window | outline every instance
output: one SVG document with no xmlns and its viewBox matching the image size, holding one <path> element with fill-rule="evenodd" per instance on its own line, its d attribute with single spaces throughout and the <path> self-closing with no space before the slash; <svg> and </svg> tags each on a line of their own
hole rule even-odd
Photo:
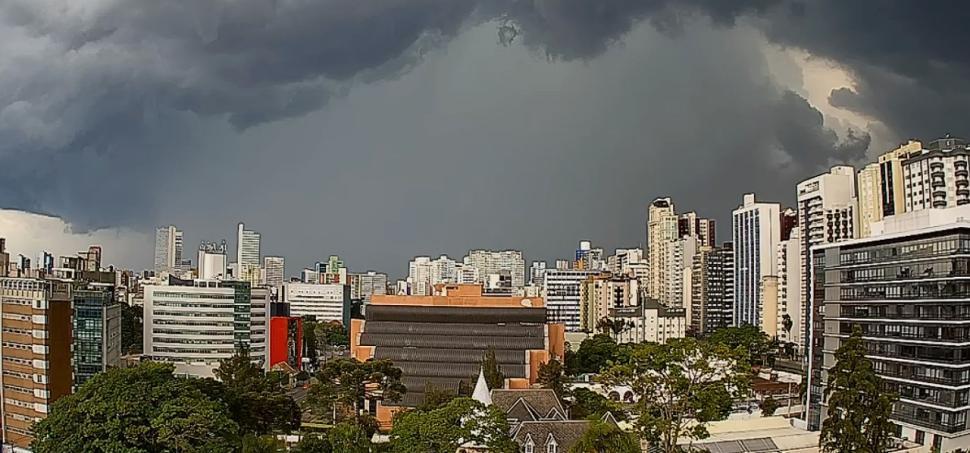
<svg viewBox="0 0 970 453">
<path fill-rule="evenodd" d="M 524 453 L 534 453 L 534 444 L 531 438 L 529 439 L 528 439 L 524 447 Z"/>
</svg>

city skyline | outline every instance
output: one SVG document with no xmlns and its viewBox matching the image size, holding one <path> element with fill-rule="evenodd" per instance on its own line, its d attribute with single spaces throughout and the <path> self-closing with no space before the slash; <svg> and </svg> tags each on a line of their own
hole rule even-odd
<svg viewBox="0 0 970 453">
<path fill-rule="evenodd" d="M 523 250 L 526 256 L 553 259 L 586 237 L 609 249 L 641 243 L 644 205 L 657 196 L 669 196 L 719 223 L 723 238 L 731 204 L 748 191 L 791 205 L 790 185 L 835 163 L 858 164 L 911 138 L 930 139 L 949 132 L 966 135 L 961 90 L 941 92 L 934 87 L 952 87 L 967 67 L 956 42 L 945 22 L 958 17 L 929 7 L 911 10 L 904 4 L 866 20 L 874 34 L 909 21 L 940 24 L 892 59 L 863 45 L 854 28 L 824 20 L 827 14 L 860 19 L 864 6 L 820 2 L 795 15 L 784 1 L 758 8 L 740 4 L 717 8 L 634 2 L 609 4 L 599 17 L 563 4 L 539 11 L 531 3 L 514 10 L 505 2 L 419 3 L 402 9 L 376 7 L 351 15 L 344 5 L 328 11 L 310 3 L 262 10 L 246 2 L 209 10 L 199 1 L 195 30 L 169 11 L 112 3 L 97 7 L 56 9 L 45 2 L 5 2 L 0 21 L 4 55 L 23 55 L 0 82 L 0 165 L 11 170 L 0 184 L 0 207 L 57 216 L 80 233 L 102 230 L 149 235 L 157 225 L 175 224 L 186 231 L 185 244 L 233 236 L 230 227 L 241 220 L 264 234 L 264 248 L 300 264 L 334 253 L 363 268 L 389 269 L 415 255 L 459 255 L 474 247 Z M 308 54 L 262 51 L 264 41 L 295 50 L 304 42 L 354 43 L 356 35 L 397 19 L 409 25 L 378 36 L 346 55 L 315 48 Z M 151 250 L 142 248 L 117 263 L 130 267 L 146 267 Z M 237 32 L 249 19 L 271 25 L 243 41 Z M 161 74 L 145 63 L 162 51 L 174 72 Z M 171 24 L 174 39 L 140 23 Z M 111 193 L 111 204 L 87 195 L 94 191 Z M 344 13 L 350 16 L 339 28 L 331 19 Z M 893 35 L 887 42 L 912 38 Z"/>
</svg>

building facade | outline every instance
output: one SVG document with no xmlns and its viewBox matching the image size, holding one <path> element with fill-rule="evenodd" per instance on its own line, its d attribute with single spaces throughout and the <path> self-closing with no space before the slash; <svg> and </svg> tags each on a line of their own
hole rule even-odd
<svg viewBox="0 0 970 453">
<path fill-rule="evenodd" d="M 388 277 L 387 274 L 369 271 L 367 273 L 359 274 L 360 290 L 360 296 L 365 302 L 369 302 L 374 295 L 383 295 L 387 294 Z"/>
<path fill-rule="evenodd" d="M 919 153 L 912 153 L 903 163 L 904 193 L 906 211 L 960 206 L 970 203 L 970 178 L 968 178 L 968 160 L 970 152 L 966 141 L 948 136 L 931 142 Z"/>
<path fill-rule="evenodd" d="M 860 170 L 857 175 L 858 191 L 858 222 L 859 226 L 858 237 L 867 237 L 871 235 L 871 224 L 881 220 L 884 216 L 882 202 L 882 193 L 880 187 L 880 165 L 877 163 L 871 163 Z"/>
<path fill-rule="evenodd" d="M 708 335 L 719 329 L 731 326 L 733 322 L 734 287 L 733 278 L 734 254 L 732 242 L 726 242 L 720 246 L 712 248 L 702 248 L 694 257 L 692 263 L 692 295 L 689 318 L 691 330 L 699 335 Z"/>
<path fill-rule="evenodd" d="M 267 256 L 263 258 L 264 278 L 264 282 L 266 286 L 273 287 L 278 287 L 283 284 L 285 277 L 285 258 L 280 256 Z"/>
<path fill-rule="evenodd" d="M 464 264 L 469 265 L 477 269 L 480 281 L 484 281 L 489 274 L 506 274 L 510 276 L 513 290 L 518 290 L 525 286 L 525 263 L 521 251 L 515 250 L 494 251 L 488 250 L 471 250 L 464 260 Z"/>
<path fill-rule="evenodd" d="M 0 355 L 0 430 L 4 450 L 28 451 L 33 438 L 32 425 L 47 416 L 51 406 L 56 400 L 71 393 L 73 383 L 72 374 L 72 284 L 68 281 L 46 280 L 27 278 L 0 278 Z"/>
<path fill-rule="evenodd" d="M 165 272 L 174 272 L 182 265 L 182 258 L 183 232 L 173 225 L 168 226 L 158 227 L 155 234 L 154 263 L 154 270 L 156 275 Z"/>
<path fill-rule="evenodd" d="M 351 299 L 349 286 L 340 284 L 310 284 L 290 282 L 283 285 L 281 301 L 290 304 L 290 313 L 294 316 L 312 316 L 319 322 L 339 322 L 345 326 L 349 324 Z"/>
<path fill-rule="evenodd" d="M 258 232 L 246 229 L 244 223 L 239 223 L 237 231 L 237 246 L 236 261 L 238 268 L 239 274 L 233 277 L 245 281 L 256 287 L 260 282 L 260 248 L 261 236 Z"/>
<path fill-rule="evenodd" d="M 646 290 L 647 296 L 658 300 L 667 304 L 672 297 L 669 293 L 668 279 L 673 277 L 667 275 L 669 268 L 667 263 L 672 253 L 669 249 L 679 237 L 679 226 L 674 204 L 670 197 L 656 199 L 648 206 L 647 221 L 647 236 L 649 279 Z"/>
<path fill-rule="evenodd" d="M 251 288 L 248 282 L 212 280 L 186 280 L 170 279 L 168 285 L 144 285 L 144 320 L 143 349 L 145 357 L 155 361 L 173 363 L 177 373 L 200 377 L 212 377 L 220 361 L 246 350 L 255 363 L 266 368 L 269 293 L 265 288 Z"/>
<path fill-rule="evenodd" d="M 950 224 L 941 218 L 920 227 L 885 231 L 880 236 L 820 246 L 813 250 L 812 311 L 808 382 L 808 427 L 819 430 L 828 413 L 824 397 L 830 368 L 835 364 L 835 352 L 855 328 L 861 328 L 866 349 L 876 372 L 899 398 L 894 405 L 892 420 L 900 426 L 899 435 L 942 451 L 970 448 L 970 427 L 966 422 L 970 409 L 970 360 L 965 347 L 970 336 L 966 321 L 970 316 L 970 242 L 970 223 L 961 218 Z"/>
<path fill-rule="evenodd" d="M 198 264 L 197 275 L 200 280 L 229 279 L 227 253 L 227 246 L 224 239 L 219 245 L 214 242 L 207 242 L 203 241 L 200 245 L 198 253 Z"/>
<path fill-rule="evenodd" d="M 88 284 L 76 286 L 73 290 L 73 367 L 75 388 L 79 387 L 95 375 L 120 365 L 122 352 L 121 325 L 121 305 L 115 302 L 113 286 L 109 285 Z"/>
<path fill-rule="evenodd" d="M 548 269 L 545 273 L 542 293 L 545 303 L 549 323 L 563 324 L 567 332 L 577 332 L 582 331 L 581 314 L 581 294 L 583 282 L 592 277 L 600 274 L 600 271 L 571 269 L 567 270 Z"/>
<path fill-rule="evenodd" d="M 732 214 L 732 235 L 734 250 L 733 282 L 734 286 L 733 325 L 747 324 L 763 328 L 763 315 L 760 303 L 762 299 L 761 292 L 764 277 L 777 275 L 777 264 L 776 247 L 781 237 L 780 205 L 776 203 L 757 202 L 754 194 L 744 194 L 743 202 Z"/>
</svg>

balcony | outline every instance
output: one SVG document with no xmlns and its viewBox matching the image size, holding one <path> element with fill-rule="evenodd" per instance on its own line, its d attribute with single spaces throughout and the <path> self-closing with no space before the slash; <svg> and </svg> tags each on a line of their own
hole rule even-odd
<svg viewBox="0 0 970 453">
<path fill-rule="evenodd" d="M 955 174 L 957 177 L 961 177 L 965 178 L 968 177 L 968 171 L 965 167 L 961 169 L 959 168 L 955 170 Z"/>
<path fill-rule="evenodd" d="M 931 183 L 931 187 L 936 188 L 941 187 L 945 187 L 946 185 L 945 180 L 941 179 L 935 179 L 935 177 Z"/>
<path fill-rule="evenodd" d="M 961 187 L 956 189 L 956 194 L 959 196 L 963 196 L 965 197 L 970 196 L 970 188 L 965 187 Z"/>
<path fill-rule="evenodd" d="M 955 433 L 966 429 L 966 422 L 945 422 L 938 419 L 932 413 L 917 415 L 911 412 L 896 409 L 891 418 L 904 422 L 949 433 Z"/>
<path fill-rule="evenodd" d="M 933 208 L 944 208 L 948 205 L 947 204 L 945 200 L 934 200 L 932 204 Z"/>
</svg>

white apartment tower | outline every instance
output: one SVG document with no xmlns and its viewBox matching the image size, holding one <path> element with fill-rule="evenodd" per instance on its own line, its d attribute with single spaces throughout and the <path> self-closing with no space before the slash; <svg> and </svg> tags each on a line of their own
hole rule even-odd
<svg viewBox="0 0 970 453">
<path fill-rule="evenodd" d="M 263 264 L 265 279 L 264 280 L 265 285 L 271 287 L 279 287 L 284 282 L 285 268 L 285 258 L 277 256 L 266 256 L 263 260 Z"/>
<path fill-rule="evenodd" d="M 968 178 L 968 161 L 970 161 L 970 148 L 965 140 L 948 136 L 931 142 L 919 154 L 913 153 L 903 163 L 905 211 L 915 211 L 925 209 L 954 207 L 970 203 L 970 178 Z"/>
<path fill-rule="evenodd" d="M 514 291 L 525 287 L 525 263 L 521 251 L 515 250 L 494 251 L 486 250 L 471 250 L 464 259 L 464 264 L 472 266 L 478 269 L 479 277 L 482 281 L 487 280 L 489 275 L 499 275 L 508 274 L 511 278 L 511 284 Z"/>
<path fill-rule="evenodd" d="M 420 257 L 415 257 L 409 264 L 409 271 L 407 280 L 409 289 L 408 294 L 412 295 L 423 296 L 432 295 L 433 289 L 431 278 L 433 263 L 429 257 L 424 256 Z"/>
<path fill-rule="evenodd" d="M 173 225 L 157 227 L 155 238 L 154 261 L 154 270 L 157 275 L 163 272 L 172 272 L 176 270 L 180 267 L 182 260 L 182 250 L 183 236 L 182 231 Z"/>
<path fill-rule="evenodd" d="M 239 223 L 237 234 L 237 247 L 236 262 L 239 270 L 239 274 L 238 278 L 256 284 L 259 282 L 260 254 L 260 244 L 261 236 L 259 232 L 245 229 L 244 223 Z"/>
<path fill-rule="evenodd" d="M 669 268 L 668 260 L 672 255 L 671 248 L 679 237 L 678 226 L 678 218 L 675 212 L 674 204 L 670 197 L 656 199 L 648 206 L 647 221 L 647 236 L 649 279 L 646 292 L 648 297 L 658 300 L 662 303 L 667 304 L 674 298 L 667 283 L 672 276 L 668 275 Z"/>
<path fill-rule="evenodd" d="M 781 238 L 780 205 L 776 203 L 757 202 L 754 194 L 745 194 L 741 205 L 732 212 L 732 238 L 734 246 L 734 292 L 733 325 L 749 324 L 763 328 L 762 297 L 761 293 L 764 277 L 777 276 L 777 257 L 776 248 Z"/>
</svg>

